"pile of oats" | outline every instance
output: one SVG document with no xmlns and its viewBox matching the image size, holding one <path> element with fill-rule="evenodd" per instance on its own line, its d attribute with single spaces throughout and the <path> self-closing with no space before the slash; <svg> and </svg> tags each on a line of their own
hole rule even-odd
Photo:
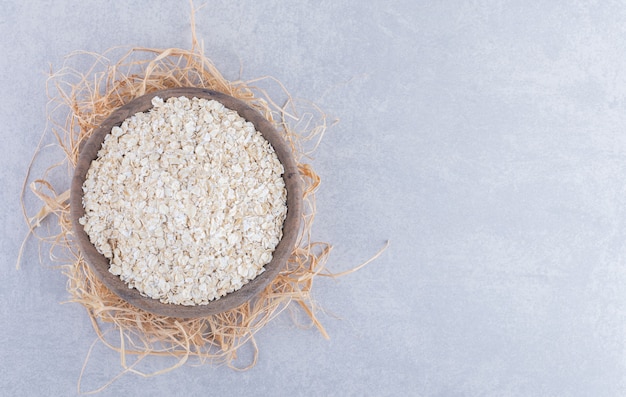
<svg viewBox="0 0 626 397">
<path fill-rule="evenodd" d="M 271 146 L 254 127 L 235 112 L 212 100 L 181 97 L 164 100 L 155 96 L 150 112 L 136 114 L 108 133 L 96 160 L 92 162 L 83 186 L 85 215 L 80 220 L 96 249 L 110 260 L 110 271 L 142 294 L 165 303 L 188 305 L 205 304 L 238 289 L 261 273 L 272 258 L 272 253 L 282 237 L 282 227 L 286 214 L 286 189 L 282 176 L 284 169 Z"/>
</svg>

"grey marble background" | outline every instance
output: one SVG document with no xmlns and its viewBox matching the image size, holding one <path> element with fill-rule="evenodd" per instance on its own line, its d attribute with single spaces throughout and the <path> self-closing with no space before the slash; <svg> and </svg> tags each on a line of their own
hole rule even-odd
<svg viewBox="0 0 626 397">
<path fill-rule="evenodd" d="M 626 387 L 626 5 L 619 2 L 567 1 L 536 2 L 516 1 L 209 1 L 197 14 L 197 33 L 208 55 L 229 79 L 276 76 L 295 97 L 311 100 L 340 122 L 329 130 L 311 163 L 323 177 L 313 238 L 334 243 L 330 270 L 344 271 L 368 258 L 390 239 L 391 246 L 375 263 L 345 278 L 318 281 L 313 294 L 328 314 L 320 317 L 332 339 L 326 342 L 316 330 L 299 330 L 285 314 L 258 333 L 259 363 L 247 372 L 191 364 L 155 379 L 124 375 L 100 395 L 388 396 L 624 396 Z M 189 3 L 170 1 L 0 1 L 1 136 L 0 175 L 2 286 L 0 290 L 0 394 L 8 396 L 74 396 L 80 370 L 95 336 L 83 307 L 59 303 L 68 299 L 64 278 L 45 255 L 40 266 L 35 241 L 28 243 L 21 270 L 14 270 L 17 251 L 26 232 L 18 198 L 25 170 L 45 125 L 45 84 L 48 71 L 60 69 L 65 55 L 76 50 L 102 52 L 114 46 L 190 47 Z M 99 387 L 119 372 L 119 355 L 96 344 L 83 381 L 84 391 Z M 157 370 L 170 362 L 152 360 L 143 368 Z M 46 150 L 42 162 L 58 159 L 58 153 Z M 69 182 L 58 175 L 54 181 L 61 189 Z"/>
</svg>

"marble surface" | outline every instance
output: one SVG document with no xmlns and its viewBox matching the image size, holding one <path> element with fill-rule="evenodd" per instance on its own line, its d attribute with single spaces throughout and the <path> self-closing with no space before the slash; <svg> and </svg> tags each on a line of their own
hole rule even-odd
<svg viewBox="0 0 626 397">
<path fill-rule="evenodd" d="M 197 33 L 210 57 L 229 79 L 274 76 L 296 97 L 311 100 L 339 122 L 329 129 L 311 162 L 322 177 L 313 238 L 335 245 L 328 265 L 332 271 L 344 271 L 368 258 L 389 239 L 390 247 L 378 260 L 358 272 L 342 278 L 316 282 L 313 296 L 326 312 L 320 317 L 332 339 L 328 341 L 313 329 L 301 330 L 284 314 L 258 333 L 259 361 L 253 369 L 241 373 L 222 367 L 188 365 L 152 379 L 128 374 L 117 379 L 101 395 L 169 395 L 386 396 L 626 396 L 626 6 L 609 2 L 452 1 L 276 1 L 209 1 L 196 13 Z M 17 253 L 27 230 L 18 200 L 27 165 L 46 125 L 46 80 L 48 71 L 61 69 L 66 55 L 77 50 L 99 53 L 116 46 L 191 47 L 189 3 L 168 1 L 5 1 L 0 1 L 1 144 L 2 211 L 0 244 L 3 272 L 0 293 L 0 389 L 5 396 L 75 395 L 81 368 L 96 337 L 83 307 L 67 303 L 66 280 L 44 253 L 40 264 L 35 240 L 28 241 L 20 271 L 15 269 Z M 101 386 L 120 372 L 119 355 L 95 343 L 81 386 L 85 392 Z M 59 160 L 59 153 L 46 149 L 38 164 Z M 51 176 L 59 190 L 69 185 L 62 174 Z M 157 370 L 171 362 L 152 360 L 144 368 Z M 26 197 L 31 210 L 36 200 Z"/>
</svg>

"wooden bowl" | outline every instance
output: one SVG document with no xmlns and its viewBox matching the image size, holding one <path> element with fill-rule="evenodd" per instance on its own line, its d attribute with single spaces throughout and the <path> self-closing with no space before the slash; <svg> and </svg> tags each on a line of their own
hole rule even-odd
<svg viewBox="0 0 626 397">
<path fill-rule="evenodd" d="M 243 102 L 228 95 L 207 89 L 195 88 L 174 88 L 153 92 L 137 98 L 114 111 L 89 138 L 81 149 L 80 156 L 72 179 L 70 202 L 72 225 L 78 245 L 87 263 L 102 282 L 113 292 L 127 302 L 141 309 L 159 315 L 180 318 L 197 318 L 226 311 L 239 306 L 260 293 L 277 275 L 284 266 L 294 248 L 299 230 L 302 207 L 302 189 L 297 165 L 290 148 L 271 123 L 258 112 Z M 283 177 L 287 192 L 287 214 L 283 226 L 283 236 L 273 254 L 273 258 L 265 267 L 265 271 L 239 289 L 205 305 L 187 306 L 162 303 L 158 300 L 140 295 L 138 290 L 129 288 L 119 277 L 109 272 L 109 260 L 95 249 L 83 227 L 78 221 L 86 213 L 82 204 L 83 192 L 82 187 L 91 163 L 96 157 L 106 136 L 114 126 L 119 126 L 124 120 L 137 113 L 147 111 L 152 108 L 151 99 L 157 95 L 165 100 L 171 97 L 195 97 L 219 101 L 227 108 L 237 111 L 241 117 L 254 124 L 255 127 L 273 147 L 285 170 Z"/>
</svg>

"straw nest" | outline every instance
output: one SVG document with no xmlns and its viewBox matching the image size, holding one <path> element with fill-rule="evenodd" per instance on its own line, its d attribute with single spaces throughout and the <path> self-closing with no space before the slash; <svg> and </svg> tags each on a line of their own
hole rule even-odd
<svg viewBox="0 0 626 397">
<path fill-rule="evenodd" d="M 302 321 L 296 310 L 292 313 L 299 325 L 316 327 L 325 338 L 329 337 L 316 316 L 318 308 L 311 296 L 312 281 L 321 276 L 335 277 L 358 269 L 378 256 L 347 272 L 332 275 L 324 267 L 331 249 L 331 244 L 311 241 L 311 229 L 316 211 L 314 194 L 320 183 L 320 178 L 309 164 L 303 162 L 310 154 L 302 148 L 306 145 L 315 150 L 327 126 L 325 115 L 313 104 L 307 103 L 303 114 L 278 81 L 270 77 L 248 81 L 227 81 L 205 55 L 193 32 L 191 50 L 177 49 L 130 48 L 113 62 L 108 57 L 119 49 L 100 54 L 82 52 L 73 54 L 68 58 L 87 57 L 94 65 L 84 73 L 66 65 L 56 73 L 51 73 L 48 86 L 48 125 L 43 137 L 53 135 L 56 146 L 62 150 L 64 162 L 48 167 L 42 176 L 29 183 L 31 166 L 25 179 L 22 197 L 23 205 L 26 193 L 33 192 L 43 203 L 42 210 L 30 217 L 24 205 L 24 215 L 30 227 L 29 234 L 50 245 L 51 258 L 57 263 L 67 277 L 67 289 L 71 297 L 69 301 L 81 304 L 86 309 L 99 341 L 120 354 L 123 369 L 120 374 L 131 372 L 144 376 L 151 376 L 177 368 L 193 357 L 201 363 L 225 364 L 235 369 L 246 369 L 255 365 L 259 352 L 253 335 L 285 309 L 298 308 L 309 321 Z M 78 158 L 81 145 L 111 112 L 138 96 L 161 89 L 189 86 L 207 88 L 222 92 L 239 99 L 258 110 L 277 127 L 293 150 L 304 185 L 303 201 L 305 209 L 296 246 L 283 272 L 254 299 L 232 310 L 203 318 L 186 320 L 154 315 L 130 305 L 108 290 L 90 269 L 73 242 L 69 206 L 69 190 L 58 193 L 50 181 L 52 171 L 61 168 L 69 181 Z M 166 368 L 148 373 L 140 371 L 138 365 L 145 357 L 172 356 L 175 362 Z M 257 83 L 268 81 L 279 87 L 287 97 L 285 104 L 278 106 Z M 243 364 L 236 357 L 242 346 L 248 346 L 249 360 Z M 49 215 L 56 215 L 53 227 L 41 228 L 42 224 Z M 45 146 L 40 144 L 32 161 Z M 59 120 L 59 114 L 67 117 Z M 88 354 L 83 371 L 89 360 Z M 116 378 L 94 392 L 105 387 Z"/>
</svg>

